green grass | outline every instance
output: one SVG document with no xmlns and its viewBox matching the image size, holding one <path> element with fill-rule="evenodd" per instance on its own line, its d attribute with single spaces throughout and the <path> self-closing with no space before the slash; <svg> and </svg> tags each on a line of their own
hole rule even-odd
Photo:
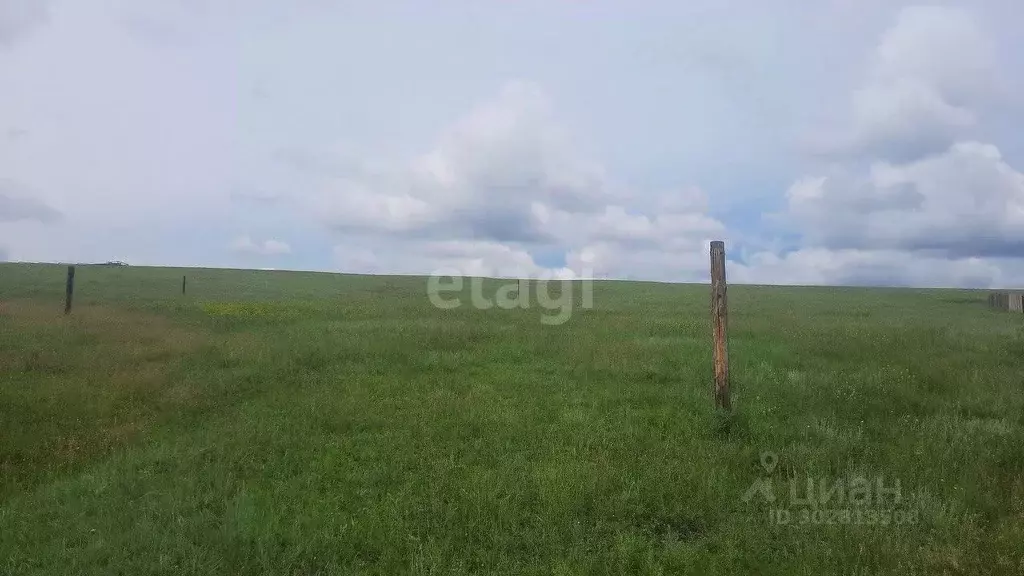
<svg viewBox="0 0 1024 576">
<path fill-rule="evenodd" d="M 543 325 L 539 310 L 438 310 L 429 303 L 423 278 L 350 276 L 307 273 L 79 266 L 73 314 L 63 317 L 64 269 L 57 266 L 0 264 L 0 572 L 14 574 L 1024 574 L 1024 316 L 987 310 L 985 293 L 966 291 L 731 286 L 730 353 L 735 412 L 728 416 L 713 412 L 707 286 L 598 282 L 592 310 L 577 310 L 565 325 Z M 788 495 L 788 481 L 842 483 L 861 477 L 900 483 L 901 501 L 883 506 L 829 502 L 823 507 L 857 512 L 895 509 L 915 522 L 798 524 L 806 509 Z M 741 497 L 759 479 L 779 488 L 775 504 Z M 793 524 L 768 521 L 774 507 L 792 511 Z M 760 464 L 765 451 L 778 455 L 770 474 Z M 179 293 L 182 273 L 189 276 L 188 295 Z"/>
</svg>

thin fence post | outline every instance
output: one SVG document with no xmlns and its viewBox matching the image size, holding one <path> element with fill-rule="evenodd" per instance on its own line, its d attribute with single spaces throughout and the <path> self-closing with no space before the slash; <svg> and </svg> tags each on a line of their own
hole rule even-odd
<svg viewBox="0 0 1024 576">
<path fill-rule="evenodd" d="M 183 275 L 182 280 L 182 285 L 181 289 L 182 291 L 182 295 L 186 295 L 186 277 L 187 276 Z"/>
<path fill-rule="evenodd" d="M 712 241 L 710 250 L 711 270 L 711 309 L 713 329 L 714 396 L 716 407 L 729 411 L 731 407 L 729 384 L 727 331 L 727 289 L 725 265 L 725 250 L 723 241 Z"/>
<path fill-rule="evenodd" d="M 65 315 L 69 314 L 72 308 L 74 287 L 75 269 L 75 265 L 69 265 L 67 271 L 66 290 Z"/>
</svg>

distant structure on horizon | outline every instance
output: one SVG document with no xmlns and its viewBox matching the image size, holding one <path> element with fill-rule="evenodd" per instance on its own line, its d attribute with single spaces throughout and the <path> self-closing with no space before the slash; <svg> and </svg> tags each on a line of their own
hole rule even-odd
<svg viewBox="0 0 1024 576">
<path fill-rule="evenodd" d="M 1007 311 L 1016 312 L 1024 312 L 1024 293 L 1019 293 L 998 292 L 989 294 L 989 305 L 994 308 Z"/>
</svg>

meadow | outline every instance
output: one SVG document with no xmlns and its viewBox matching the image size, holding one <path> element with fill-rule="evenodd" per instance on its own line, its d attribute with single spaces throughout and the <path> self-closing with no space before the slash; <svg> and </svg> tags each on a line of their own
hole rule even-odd
<svg viewBox="0 0 1024 576">
<path fill-rule="evenodd" d="M 0 574 L 1024 574 L 1024 317 L 988 309 L 985 291 L 729 286 L 729 341 L 734 411 L 716 414 L 711 395 L 711 334 L 708 286 L 597 281 L 591 310 L 578 309 L 561 326 L 540 323 L 541 309 L 438 309 L 426 298 L 424 278 L 265 271 L 78 266 L 74 312 L 63 315 L 65 267 L 0 263 Z M 773 501 L 751 487 L 774 486 Z M 847 495 L 865 478 L 874 488 Z"/>
</svg>

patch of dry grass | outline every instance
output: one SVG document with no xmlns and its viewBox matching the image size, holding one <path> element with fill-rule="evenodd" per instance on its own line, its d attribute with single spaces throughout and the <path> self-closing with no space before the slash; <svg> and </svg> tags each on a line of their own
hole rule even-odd
<svg viewBox="0 0 1024 576">
<path fill-rule="evenodd" d="M 0 395 L 4 400 L 0 425 L 0 470 L 3 474 L 0 497 L 14 488 L 39 481 L 41 477 L 68 472 L 86 462 L 139 439 L 153 422 L 161 418 L 165 410 L 177 410 L 195 401 L 199 393 L 194 386 L 174 376 L 178 360 L 207 343 L 210 335 L 193 327 L 183 327 L 162 316 L 112 306 L 80 305 L 68 317 L 51 305 L 29 300 L 9 300 L 0 303 L 0 372 L 6 375 Z"/>
</svg>

